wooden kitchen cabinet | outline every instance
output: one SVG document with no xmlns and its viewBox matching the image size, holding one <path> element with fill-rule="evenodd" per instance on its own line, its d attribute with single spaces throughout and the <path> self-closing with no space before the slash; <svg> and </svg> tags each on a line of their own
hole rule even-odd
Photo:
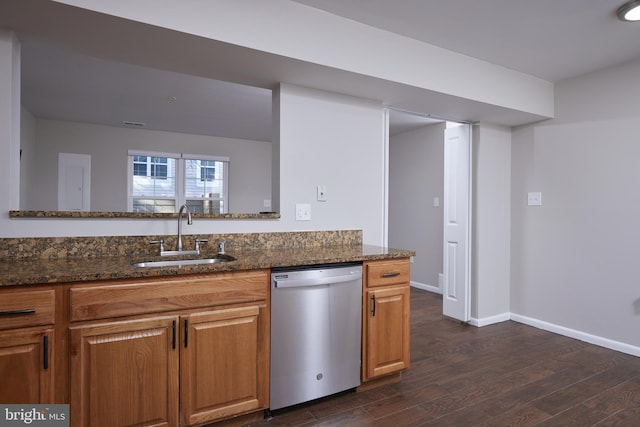
<svg viewBox="0 0 640 427">
<path fill-rule="evenodd" d="M 269 366 L 269 270 L 256 270 L 112 282 L 101 282 L 71 286 L 69 291 L 70 343 L 70 372 L 71 418 L 73 426 L 180 426 L 198 425 L 268 408 Z"/>
<path fill-rule="evenodd" d="M 51 288 L 17 288 L 13 289 L 1 289 L 0 294 L 0 400 L 3 404 L 19 403 L 54 403 L 54 337 L 55 291 Z"/>
<path fill-rule="evenodd" d="M 183 425 L 196 425 L 210 420 L 226 418 L 233 415 L 254 411 L 268 407 L 268 380 L 269 366 L 267 357 L 269 350 L 267 339 L 268 324 L 265 304 L 254 305 L 222 309 L 208 312 L 191 314 L 181 319 L 185 326 L 181 356 L 180 378 L 181 382 L 181 421 Z"/>
<path fill-rule="evenodd" d="M 27 328 L 5 331 L 0 331 L 0 400 L 3 404 L 34 403 L 54 403 L 53 388 L 53 353 L 54 330 L 50 328 Z"/>
<path fill-rule="evenodd" d="M 135 425 L 176 426 L 178 417 L 178 356 L 176 329 L 178 316 L 161 316 L 120 322 L 104 322 L 71 328 L 71 419 L 74 425 L 105 427 Z"/>
<path fill-rule="evenodd" d="M 410 274 L 409 259 L 364 262 L 363 299 L 363 338 L 362 377 L 363 382 L 408 369 L 410 364 Z"/>
</svg>

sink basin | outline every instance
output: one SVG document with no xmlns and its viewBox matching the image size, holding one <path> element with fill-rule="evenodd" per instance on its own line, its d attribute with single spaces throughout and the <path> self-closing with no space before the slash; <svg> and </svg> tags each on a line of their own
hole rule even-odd
<svg viewBox="0 0 640 427">
<path fill-rule="evenodd" d="M 219 255 L 213 258 L 191 259 L 170 260 L 152 261 L 138 262 L 133 264 L 134 266 L 139 267 L 178 267 L 190 265 L 212 264 L 233 261 L 235 260 L 235 258 L 227 255 Z"/>
</svg>

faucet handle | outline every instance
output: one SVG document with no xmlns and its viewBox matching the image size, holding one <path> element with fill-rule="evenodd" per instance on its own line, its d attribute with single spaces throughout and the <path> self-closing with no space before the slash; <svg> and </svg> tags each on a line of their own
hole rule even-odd
<svg viewBox="0 0 640 427">
<path fill-rule="evenodd" d="M 204 239 L 196 238 L 195 241 L 195 250 L 199 255 L 200 247 L 200 243 L 207 243 L 208 241 L 208 239 Z"/>
<path fill-rule="evenodd" d="M 164 240 L 155 240 L 148 243 L 153 244 L 159 244 L 159 249 L 160 253 L 164 252 Z"/>
</svg>

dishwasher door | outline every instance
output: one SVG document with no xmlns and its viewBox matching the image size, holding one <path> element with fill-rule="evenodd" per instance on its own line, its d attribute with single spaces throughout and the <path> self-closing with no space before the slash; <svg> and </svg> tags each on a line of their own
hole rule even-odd
<svg viewBox="0 0 640 427">
<path fill-rule="evenodd" d="M 362 267 L 358 265 L 324 266 L 299 270 L 272 271 L 271 282 L 271 353 L 270 408 L 274 410 L 315 399 L 360 386 L 361 354 Z"/>
</svg>

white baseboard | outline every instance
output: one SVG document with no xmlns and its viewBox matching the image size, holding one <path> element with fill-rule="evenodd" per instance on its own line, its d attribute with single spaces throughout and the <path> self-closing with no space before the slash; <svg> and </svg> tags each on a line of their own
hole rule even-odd
<svg viewBox="0 0 640 427">
<path fill-rule="evenodd" d="M 435 293 L 442 294 L 442 290 L 437 286 L 425 284 L 419 282 L 411 281 L 410 283 L 411 287 L 413 287 L 427 291 Z"/>
<path fill-rule="evenodd" d="M 596 345 L 617 351 L 635 356 L 640 356 L 640 347 L 635 346 L 579 331 L 532 318 L 511 313 L 511 320 L 548 331 Z"/>
<path fill-rule="evenodd" d="M 511 313 L 506 312 L 508 313 L 504 313 L 488 317 L 477 319 L 479 318 L 471 318 L 469 322 L 471 325 L 479 327 L 491 325 L 491 324 L 500 323 L 506 321 L 511 320 Z"/>
</svg>

